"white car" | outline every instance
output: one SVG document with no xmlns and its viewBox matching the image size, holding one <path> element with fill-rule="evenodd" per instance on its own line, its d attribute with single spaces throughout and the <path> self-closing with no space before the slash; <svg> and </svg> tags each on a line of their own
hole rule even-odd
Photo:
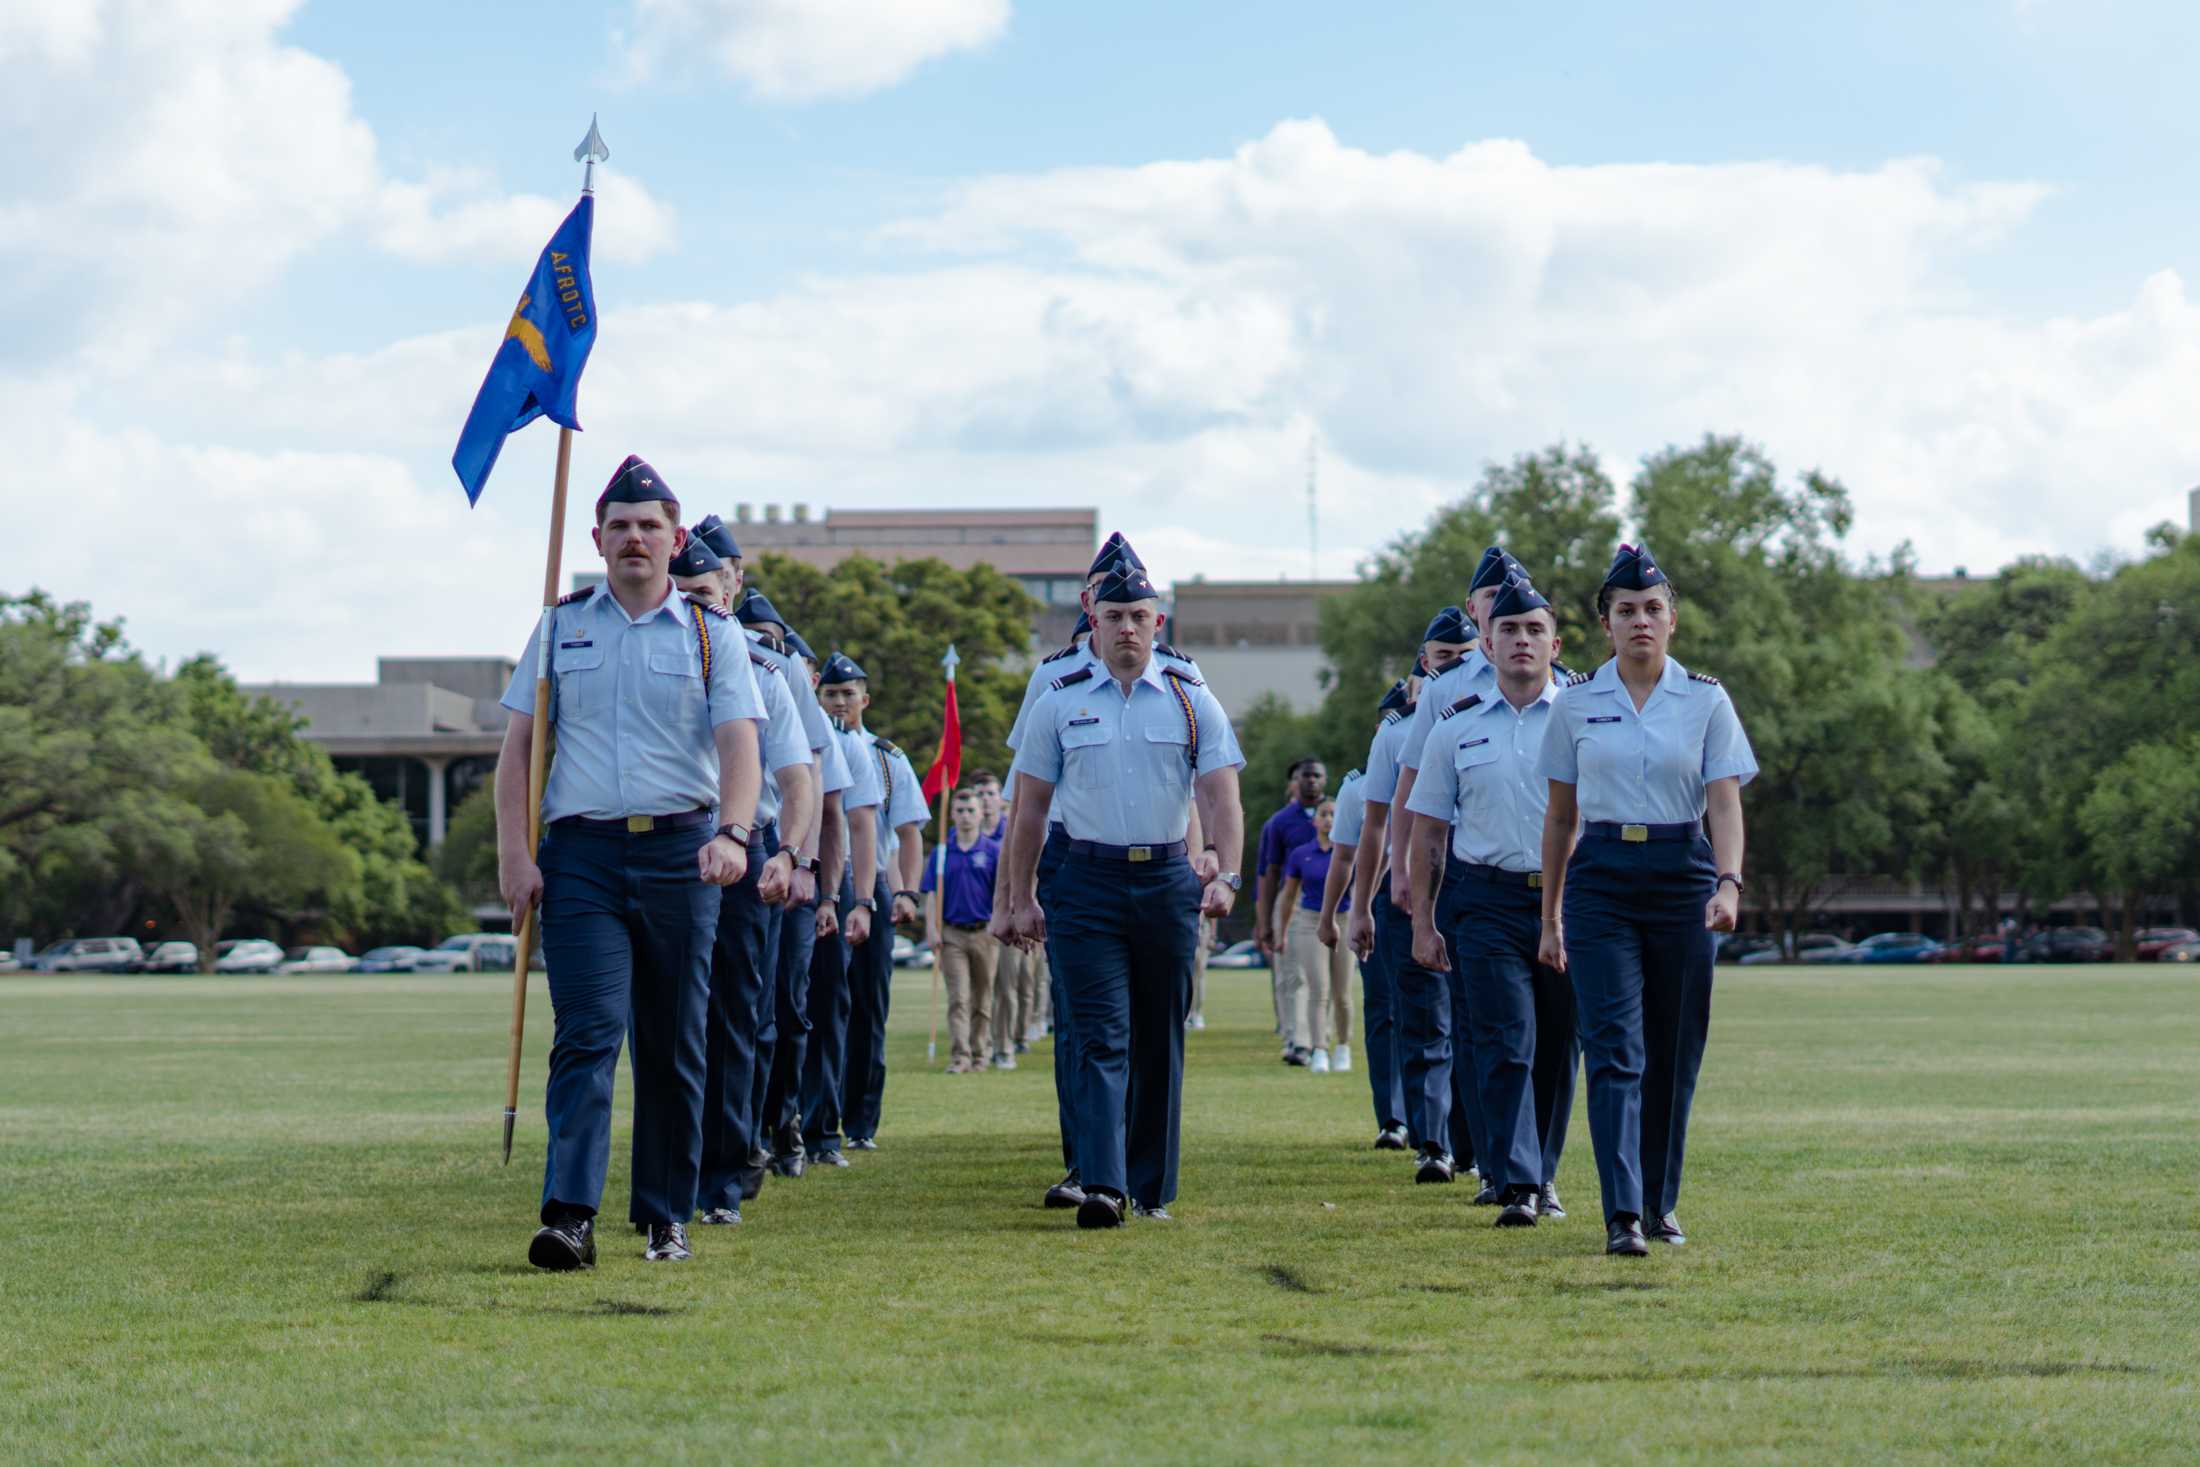
<svg viewBox="0 0 2200 1467">
<path fill-rule="evenodd" d="M 513 962 L 512 933 L 475 933 L 451 935 L 434 948 L 422 953 L 415 963 L 413 971 L 422 973 L 455 972 L 509 971 Z M 492 945 L 500 945 L 501 963 L 496 960 L 496 954 L 481 950 Z"/>
<path fill-rule="evenodd" d="M 222 974 L 273 973 L 284 959 L 284 950 L 272 941 L 261 939 L 228 940 L 218 945 L 214 972 Z"/>
<path fill-rule="evenodd" d="M 199 954 L 195 943 L 183 940 L 168 940 L 157 943 L 146 954 L 138 971 L 149 973 L 173 973 L 184 974 L 197 972 L 199 965 Z"/>
<path fill-rule="evenodd" d="M 352 971 L 356 960 L 339 948 L 328 946 L 304 946 L 290 949 L 276 968 L 276 972 L 288 974 L 340 974 Z"/>
<path fill-rule="evenodd" d="M 124 972 L 144 958 L 142 948 L 137 939 L 128 937 L 66 939 L 56 942 L 34 957 L 30 966 L 35 971 L 47 973 Z"/>
<path fill-rule="evenodd" d="M 1245 969 L 1264 968 L 1269 966 L 1253 940 L 1247 939 L 1232 944 L 1209 957 L 1208 964 L 1209 969 Z"/>
</svg>

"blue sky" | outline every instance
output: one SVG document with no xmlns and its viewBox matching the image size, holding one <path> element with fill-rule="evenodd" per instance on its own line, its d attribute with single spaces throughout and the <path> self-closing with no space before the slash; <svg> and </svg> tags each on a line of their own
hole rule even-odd
<svg viewBox="0 0 2200 1467">
<path fill-rule="evenodd" d="M 237 0 L 188 21 L 155 0 L 23 0 L 0 15 L 0 120 L 22 144 L 18 203 L 0 212 L 20 288 L 0 310 L 0 419 L 28 460 L 62 466 L 100 512 L 163 531 L 143 574 L 121 577 L 68 537 L 38 531 L 0 554 L 0 585 L 44 584 L 128 615 L 137 640 L 165 656 L 212 648 L 252 676 L 366 675 L 375 653 L 497 650 L 524 618 L 552 434 L 522 434 L 472 515 L 448 475 L 447 451 L 528 261 L 578 184 L 569 152 L 595 111 L 612 148 L 595 270 L 604 334 L 586 386 L 576 483 L 592 484 L 629 448 L 644 451 L 699 504 L 1091 503 L 1145 544 L 1163 577 L 1302 573 L 1300 517 L 1246 513 L 1296 483 L 1309 436 L 1324 443 L 1323 573 L 1341 574 L 1500 459 L 1565 436 L 1592 443 L 1622 480 L 1644 452 L 1712 430 L 1752 435 L 1787 469 L 1826 468 L 1857 493 L 1859 555 L 1911 542 L 1930 568 L 2043 550 L 2126 555 L 2200 477 L 2196 114 L 2187 101 L 2200 26 L 2182 6 L 2049 0 L 1823 6 L 1020 4 L 999 0 L 627 0 L 514 7 Z M 270 597 L 300 606 L 310 645 L 265 614 Z"/>
</svg>

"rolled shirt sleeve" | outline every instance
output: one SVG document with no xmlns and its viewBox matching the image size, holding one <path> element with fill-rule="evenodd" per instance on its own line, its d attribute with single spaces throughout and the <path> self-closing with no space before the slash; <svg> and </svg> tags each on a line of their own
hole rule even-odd
<svg viewBox="0 0 2200 1467">
<path fill-rule="evenodd" d="M 1189 689 L 1197 715 L 1200 734 L 1200 747 L 1195 772 L 1202 775 L 1226 767 L 1242 768 L 1245 761 L 1231 722 L 1217 699 L 1203 685 Z"/>
<path fill-rule="evenodd" d="M 763 729 L 765 766 L 774 771 L 809 764 L 812 753 L 790 691 L 781 673 L 767 669 L 757 673 L 765 699 L 767 720 Z"/>
<path fill-rule="evenodd" d="M 538 617 L 500 702 L 509 711 L 532 716 L 535 710 L 534 699 L 540 641 L 545 619 Z"/>
<path fill-rule="evenodd" d="M 1441 737 L 1441 731 L 1446 725 L 1439 725 L 1439 731 L 1431 736 L 1427 748 L 1427 756 L 1418 773 L 1414 787 L 1405 804 L 1406 810 L 1449 824 L 1455 817 L 1457 790 L 1457 771 L 1449 754 L 1457 740 Z"/>
<path fill-rule="evenodd" d="M 889 756 L 896 769 L 889 819 L 894 827 L 914 823 L 920 828 L 929 822 L 929 813 L 921 787 L 921 783 L 907 757 L 898 748 Z"/>
<path fill-rule="evenodd" d="M 1051 785 L 1060 783 L 1064 765 L 1064 751 L 1050 699 L 1043 694 L 1030 708 L 1011 774 L 1020 772 Z"/>
<path fill-rule="evenodd" d="M 1746 786 L 1760 771 L 1751 746 L 1730 698 L 1722 686 L 1710 690 L 1716 694 L 1716 703 L 1710 713 L 1704 734 L 1702 776 L 1706 783 L 1723 778 L 1736 777 Z"/>
<path fill-rule="evenodd" d="M 756 682 L 745 636 L 737 630 L 729 633 L 721 628 L 713 628 L 709 694 L 710 721 L 714 728 L 740 719 L 761 720 L 767 715 Z"/>
<path fill-rule="evenodd" d="M 1579 782 L 1578 760 L 1574 731 L 1577 717 L 1568 690 L 1562 688 L 1553 701 L 1538 759 L 1537 774 L 1547 780 L 1573 785 Z"/>
</svg>

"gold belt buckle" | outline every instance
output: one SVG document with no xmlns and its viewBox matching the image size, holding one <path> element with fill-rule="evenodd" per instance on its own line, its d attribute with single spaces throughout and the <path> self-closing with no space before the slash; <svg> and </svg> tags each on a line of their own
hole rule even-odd
<svg viewBox="0 0 2200 1467">
<path fill-rule="evenodd" d="M 1542 873 L 1538 871 L 1527 873 L 1526 885 L 1530 889 L 1540 889 L 1542 885 Z"/>
<path fill-rule="evenodd" d="M 655 823 L 655 817 L 647 815 L 633 816 L 629 815 L 626 819 L 626 827 L 629 833 L 648 833 L 653 830 Z"/>
<path fill-rule="evenodd" d="M 1623 842 L 1638 843 L 1648 842 L 1649 837 L 1649 826 L 1642 824 L 1623 824 L 1620 833 Z"/>
<path fill-rule="evenodd" d="M 1148 846 L 1132 846 L 1126 848 L 1126 859 L 1131 862 L 1146 862 L 1152 860 L 1152 849 Z"/>
</svg>

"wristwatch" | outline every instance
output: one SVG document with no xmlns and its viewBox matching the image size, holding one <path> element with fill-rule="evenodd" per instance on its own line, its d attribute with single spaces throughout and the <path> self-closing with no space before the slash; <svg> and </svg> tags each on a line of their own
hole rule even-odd
<svg viewBox="0 0 2200 1467">
<path fill-rule="evenodd" d="M 906 898 L 916 905 L 922 906 L 921 892 L 911 890 L 903 890 L 892 893 L 895 899 Z"/>
<path fill-rule="evenodd" d="M 874 899 L 868 896 L 857 898 L 854 905 L 863 910 L 876 912 L 876 905 Z"/>
<path fill-rule="evenodd" d="M 1226 885 L 1233 892 L 1241 891 L 1243 878 L 1241 874 L 1236 872 L 1218 873 L 1215 879 Z"/>
<path fill-rule="evenodd" d="M 1736 891 L 1738 896 L 1744 893 L 1746 889 L 1740 875 L 1735 873 L 1721 873 L 1718 877 L 1715 886 L 1724 884 L 1731 883 Z"/>
<path fill-rule="evenodd" d="M 745 848 L 750 844 L 751 834 L 748 828 L 737 823 L 728 823 L 718 826 L 714 835 L 730 838 L 737 844 Z"/>
<path fill-rule="evenodd" d="M 821 875 L 821 862 L 819 858 L 813 855 L 805 859 L 798 858 L 798 869 L 805 871 L 814 876 Z"/>
</svg>

